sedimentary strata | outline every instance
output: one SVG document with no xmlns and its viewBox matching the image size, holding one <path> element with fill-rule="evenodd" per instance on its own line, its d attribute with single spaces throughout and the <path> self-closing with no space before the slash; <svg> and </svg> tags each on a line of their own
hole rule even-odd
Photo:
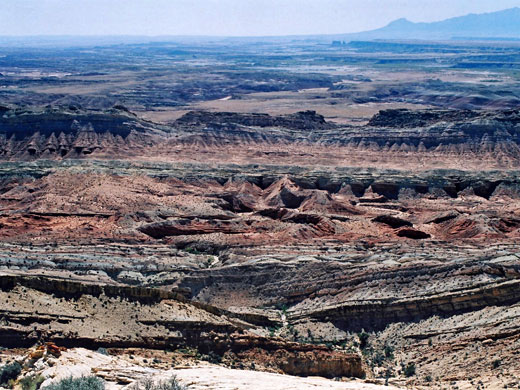
<svg viewBox="0 0 520 390">
<path fill-rule="evenodd" d="M 353 126 L 331 124 L 314 111 L 282 116 L 192 112 L 167 125 L 145 121 L 122 109 L 95 112 L 76 109 L 5 110 L 1 119 L 0 201 L 1 332 L 7 346 L 25 346 L 44 339 L 68 346 L 127 348 L 198 348 L 202 354 L 212 353 L 269 367 L 297 375 L 384 377 L 415 361 L 420 378 L 444 373 L 452 360 L 470 352 L 482 365 L 476 375 L 492 376 L 494 364 L 486 351 L 495 350 L 507 370 L 519 372 L 514 358 L 519 342 L 518 318 L 520 262 L 520 225 L 519 120 L 517 111 L 392 110 L 379 112 L 367 125 Z M 452 375 L 460 382 L 467 367 L 455 366 Z M 438 354 L 436 361 L 423 357 Z"/>
</svg>

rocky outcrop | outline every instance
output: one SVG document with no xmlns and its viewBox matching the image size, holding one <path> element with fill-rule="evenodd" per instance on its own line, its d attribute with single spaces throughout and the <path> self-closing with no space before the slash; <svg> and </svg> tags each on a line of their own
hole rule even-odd
<svg viewBox="0 0 520 390">
<path fill-rule="evenodd" d="M 413 227 L 412 223 L 403 219 L 390 215 L 380 215 L 373 219 L 374 222 L 385 224 L 393 228 L 399 228 L 405 226 Z"/>
<path fill-rule="evenodd" d="M 168 221 L 145 225 L 139 228 L 140 231 L 154 238 L 163 238 L 169 236 L 192 235 L 196 235 L 216 233 L 233 234 L 245 233 L 252 230 L 242 221 L 212 220 L 196 220 L 180 219 L 173 221 Z"/>
<path fill-rule="evenodd" d="M 138 300 L 142 302 L 156 303 L 166 299 L 177 299 L 182 300 L 186 298 L 186 291 L 181 291 L 147 288 L 148 287 L 131 286 L 116 284 L 100 284 L 89 282 L 81 282 L 74 280 L 68 280 L 60 278 L 48 278 L 41 276 L 28 277 L 20 275 L 0 274 L 0 290 L 7 291 L 14 289 L 18 286 L 22 286 L 50 294 L 55 294 L 59 296 L 73 298 L 78 298 L 85 294 L 98 297 L 102 295 L 109 297 L 120 297 L 132 300 Z"/>
<path fill-rule="evenodd" d="M 520 301 L 520 297 L 516 290 L 520 285 L 519 279 L 500 283 L 493 283 L 487 286 L 464 291 L 435 295 L 425 299 L 419 298 L 384 300 L 363 304 L 358 303 L 341 305 L 331 308 L 324 309 L 313 313 L 312 317 L 335 322 L 337 326 L 343 329 L 367 329 L 376 330 L 385 328 L 388 323 L 417 321 L 435 315 L 446 316 L 480 309 L 487 306 L 506 305 L 514 304 Z M 302 318 L 297 313 L 293 319 Z"/>
<path fill-rule="evenodd" d="M 446 212 L 440 213 L 434 216 L 430 219 L 425 222 L 427 224 L 431 224 L 431 223 L 435 224 L 439 224 L 453 219 L 457 218 L 460 214 L 454 211 L 450 211 Z"/>
<path fill-rule="evenodd" d="M 289 362 L 293 355 L 284 355 L 280 351 L 273 354 L 259 350 L 258 354 L 243 355 L 239 357 L 233 354 L 227 354 L 221 365 L 201 363 L 194 358 L 182 353 L 182 350 L 171 352 L 132 349 L 128 350 L 114 349 L 95 351 L 79 348 L 65 350 L 57 357 L 48 352 L 49 345 L 41 345 L 26 351 L 17 359 L 24 369 L 17 379 L 17 386 L 26 378 L 41 378 L 43 388 L 53 384 L 65 378 L 95 375 L 107 382 L 106 387 L 120 387 L 124 390 L 132 390 L 138 382 L 142 387 L 144 382 L 167 383 L 174 377 L 178 385 L 187 384 L 191 387 L 213 388 L 218 387 L 223 390 L 230 390 L 240 388 L 258 388 L 267 390 L 278 387 L 309 390 L 324 387 L 337 390 L 345 390 L 351 388 L 351 384 L 323 378 L 325 366 L 333 368 L 327 372 L 345 372 L 349 378 L 356 372 L 356 361 L 345 353 L 343 360 L 335 353 L 325 354 L 317 348 L 317 352 L 311 359 L 311 353 L 301 354 L 301 363 L 310 365 L 307 378 L 291 376 L 278 366 L 284 361 Z M 240 359 L 239 367 L 255 367 L 257 370 L 233 368 L 237 365 L 229 359 Z M 357 355 L 358 377 L 365 373 L 361 369 L 361 359 Z M 383 389 L 383 387 L 368 384 L 360 386 L 364 389 Z M 286 364 L 288 371 L 299 365 Z M 312 372 L 320 373 L 318 379 Z"/>
<path fill-rule="evenodd" d="M 422 231 L 416 229 L 410 228 L 402 228 L 404 229 L 400 229 L 397 233 L 397 236 L 402 237 L 404 237 L 414 239 L 426 239 L 431 238 L 431 235 Z"/>
<path fill-rule="evenodd" d="M 329 129 L 335 128 L 337 126 L 330 122 L 326 122 L 324 117 L 318 114 L 314 111 L 303 111 L 293 114 L 277 116 L 271 116 L 267 114 L 246 114 L 226 112 L 190 111 L 175 122 L 176 126 L 188 127 L 188 128 L 230 124 L 255 127 L 277 127 L 298 130 L 306 130 Z"/>
<path fill-rule="evenodd" d="M 100 155 L 117 152 L 125 154 L 131 154 L 153 143 L 158 133 L 162 131 L 160 126 L 147 123 L 138 119 L 132 114 L 123 111 L 111 110 L 105 112 L 58 109 L 48 109 L 43 111 L 35 111 L 13 110 L 5 112 L 0 118 L 0 158 L 5 159 L 60 158 L 79 158 L 94 154 Z"/>
<path fill-rule="evenodd" d="M 249 306 L 259 306 L 268 302 L 284 303 L 288 307 L 287 314 L 290 321 L 300 321 L 310 317 L 326 322 L 330 321 L 340 328 L 356 331 L 382 329 L 394 322 L 407 322 L 439 315 L 446 316 L 478 310 L 493 305 L 510 305 L 520 301 L 520 296 L 517 291 L 520 274 L 517 255 L 496 260 L 478 261 L 471 258 L 439 261 L 435 258 L 428 261 L 423 257 L 408 259 L 408 266 L 398 257 L 387 253 L 382 256 L 385 261 L 372 264 L 364 272 L 361 265 L 366 258 L 357 266 L 339 261 L 319 262 L 302 259 L 301 263 L 258 261 L 240 266 L 224 267 L 184 277 L 180 286 L 189 287 L 194 298 L 211 297 L 210 301 L 217 305 L 226 305 L 232 295 L 239 293 L 243 302 L 247 302 Z M 247 283 L 238 275 L 248 275 Z M 430 290 L 433 283 L 436 287 L 435 294 Z M 367 287 L 371 292 L 369 296 L 365 295 Z M 491 250 L 486 255 L 491 256 L 495 251 Z M 223 291 L 234 291 L 230 295 Z"/>
<path fill-rule="evenodd" d="M 0 279 L 0 294 L 3 302 L 0 306 L 0 344 L 4 347 L 27 347 L 37 342 L 47 341 L 46 350 L 58 357 L 62 350 L 49 342 L 68 347 L 142 348 L 157 349 L 189 347 L 195 348 L 202 353 L 216 353 L 221 356 L 227 353 L 247 355 L 253 361 L 256 354 L 269 355 L 272 364 L 288 374 L 305 376 L 316 375 L 329 377 L 346 376 L 364 376 L 360 355 L 333 351 L 324 346 L 306 345 L 257 336 L 243 330 L 255 327 L 237 318 L 229 318 L 219 309 L 197 303 L 192 304 L 177 293 L 156 289 L 134 288 L 59 280 L 2 275 Z M 38 349 L 33 353 L 35 359 L 41 358 L 46 349 Z"/>
<path fill-rule="evenodd" d="M 472 120 L 480 115 L 477 111 L 463 110 L 422 110 L 414 111 L 406 109 L 390 109 L 381 111 L 372 117 L 368 124 L 371 126 L 379 127 L 400 128 L 416 128 L 429 126 L 441 122 L 462 122 Z M 506 112 L 511 113 L 511 111 Z"/>
<path fill-rule="evenodd" d="M 366 375 L 361 358 L 358 354 L 340 352 L 331 350 L 323 346 L 315 346 L 293 343 L 287 343 L 281 348 L 274 343 L 267 346 L 258 345 L 255 340 L 243 338 L 240 340 L 236 340 L 237 344 L 241 344 L 244 349 L 235 353 L 240 359 L 251 360 L 253 350 L 257 359 L 275 366 L 287 374 L 298 376 L 319 376 L 328 378 L 341 377 L 355 377 L 360 378 Z"/>
</svg>

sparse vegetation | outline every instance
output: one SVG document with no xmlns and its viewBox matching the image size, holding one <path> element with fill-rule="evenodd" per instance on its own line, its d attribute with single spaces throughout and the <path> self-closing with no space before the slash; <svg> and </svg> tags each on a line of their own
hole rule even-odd
<svg viewBox="0 0 520 390">
<path fill-rule="evenodd" d="M 415 363 L 411 362 L 413 363 L 408 363 L 408 364 L 404 366 L 403 373 L 406 377 L 410 377 L 414 376 L 416 372 L 416 368 Z"/>
<path fill-rule="evenodd" d="M 359 346 L 361 350 L 363 350 L 367 348 L 369 344 L 368 340 L 369 338 L 369 334 L 363 331 L 359 333 L 358 332 Z"/>
<path fill-rule="evenodd" d="M 186 252 L 191 254 L 198 255 L 202 254 L 204 253 L 200 251 L 195 248 L 189 247 L 187 247 L 183 250 Z"/>
<path fill-rule="evenodd" d="M 394 349 L 392 346 L 386 345 L 385 344 L 384 350 L 384 354 L 385 358 L 390 359 L 388 360 L 393 360 L 394 358 Z"/>
<path fill-rule="evenodd" d="M 201 356 L 201 360 L 207 361 L 213 364 L 220 364 L 222 361 L 222 356 L 212 351 L 208 351 L 210 352 Z"/>
<path fill-rule="evenodd" d="M 9 382 L 10 381 L 15 380 L 20 374 L 22 370 L 22 369 L 21 365 L 17 362 L 12 362 L 14 363 L 7 364 L 0 368 L 0 385 L 5 387 Z"/>
<path fill-rule="evenodd" d="M 270 337 L 274 337 L 276 334 L 281 328 L 281 326 L 280 325 L 276 325 L 268 328 Z"/>
<path fill-rule="evenodd" d="M 66 378 L 54 384 L 45 387 L 42 389 L 49 390 L 105 390 L 105 383 L 99 378 L 92 376 L 87 377 L 73 378 L 72 377 Z"/>
<path fill-rule="evenodd" d="M 30 375 L 32 376 L 27 376 L 23 378 L 19 382 L 22 388 L 22 390 L 35 390 L 39 389 L 42 383 L 44 382 L 45 378 L 40 375 Z"/>
<path fill-rule="evenodd" d="M 385 355 L 384 355 L 380 352 L 378 352 L 374 354 L 372 361 L 373 364 L 377 366 L 381 366 L 383 363 L 385 359 Z"/>
<path fill-rule="evenodd" d="M 171 379 L 156 382 L 149 378 L 145 378 L 135 383 L 131 386 L 131 390 L 187 390 L 188 388 L 187 386 L 180 384 L 175 375 L 170 378 Z"/>
</svg>

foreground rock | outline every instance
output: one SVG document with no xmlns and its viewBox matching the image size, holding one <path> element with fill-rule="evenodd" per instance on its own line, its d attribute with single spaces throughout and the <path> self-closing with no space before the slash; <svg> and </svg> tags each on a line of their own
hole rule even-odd
<svg viewBox="0 0 520 390">
<path fill-rule="evenodd" d="M 129 355 L 109 355 L 80 348 L 64 351 L 58 358 L 46 354 L 40 357 L 22 356 L 18 358 L 24 368 L 20 378 L 41 376 L 44 380 L 41 386 L 44 387 L 67 377 L 97 376 L 105 380 L 107 390 L 132 389 L 132 384 L 145 378 L 149 378 L 155 381 L 166 379 L 176 376 L 181 384 L 188 385 L 190 389 L 248 390 L 257 389 L 276 390 L 325 388 L 330 389 L 356 389 L 363 390 L 392 389 L 397 387 L 383 387 L 354 380 L 334 381 L 316 377 L 303 378 L 266 372 L 241 369 L 235 369 L 193 361 L 185 361 L 180 364 L 174 364 L 175 368 L 168 367 L 170 362 L 161 362 L 155 357 L 156 364 L 147 364 L 147 360 L 139 356 Z"/>
<path fill-rule="evenodd" d="M 303 344 L 259 336 L 263 331 L 256 326 L 243 321 L 255 317 L 233 313 L 203 304 L 188 302 L 180 293 L 163 290 L 47 279 L 2 275 L 0 279 L 0 290 L 2 323 L 0 327 L 0 346 L 8 347 L 29 346 L 35 343 L 49 341 L 70 347 L 79 346 L 94 348 L 129 348 L 133 347 L 163 349 L 195 348 L 198 352 L 214 356 L 235 355 L 242 361 L 254 361 L 260 357 L 282 372 L 299 376 L 317 375 L 327 377 L 363 377 L 365 374 L 359 354 L 335 351 L 322 345 Z M 35 358 L 41 358 L 43 354 L 60 356 L 60 349 L 48 344 L 46 348 L 39 348 L 29 355 Z"/>
<path fill-rule="evenodd" d="M 183 383 L 190 383 L 192 388 L 197 390 L 210 389 L 215 390 L 219 389 L 226 390 L 303 390 L 325 389 L 338 390 L 373 390 L 398 389 L 394 386 L 386 386 L 355 382 L 346 383 L 322 379 L 317 377 L 299 378 L 270 373 L 263 373 L 245 370 L 243 371 L 231 370 L 223 368 L 209 367 L 205 368 L 182 369 L 173 371 Z"/>
</svg>

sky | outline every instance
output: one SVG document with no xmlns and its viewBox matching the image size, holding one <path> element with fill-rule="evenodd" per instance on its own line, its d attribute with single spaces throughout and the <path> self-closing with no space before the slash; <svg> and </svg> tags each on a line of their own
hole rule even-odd
<svg viewBox="0 0 520 390">
<path fill-rule="evenodd" d="M 147 35 L 151 36 L 172 35 L 237 36 L 299 35 L 310 34 L 338 34 L 364 31 L 381 27 L 396 19 L 404 17 L 415 22 L 429 22 L 472 13 L 490 12 L 520 6 L 520 0 L 0 0 L 0 35 L 10 36 L 59 35 Z"/>
</svg>

